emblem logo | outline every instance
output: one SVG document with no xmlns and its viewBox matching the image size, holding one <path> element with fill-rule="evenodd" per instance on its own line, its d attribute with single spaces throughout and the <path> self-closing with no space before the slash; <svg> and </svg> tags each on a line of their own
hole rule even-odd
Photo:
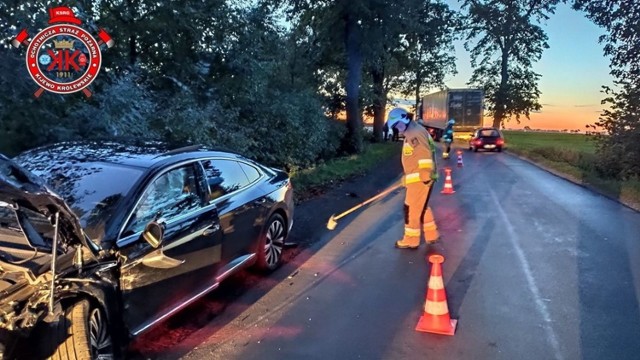
<svg viewBox="0 0 640 360">
<path fill-rule="evenodd" d="M 26 29 L 22 30 L 11 43 L 17 48 L 21 45 L 26 46 L 26 66 L 32 79 L 39 87 L 34 94 L 37 99 L 45 90 L 53 93 L 64 94 L 69 94 L 81 91 L 89 98 L 92 94 L 88 87 L 96 78 L 100 70 L 102 63 L 101 46 L 113 47 L 114 41 L 105 30 L 100 29 L 97 35 L 98 40 L 80 26 L 81 20 L 77 18 L 71 9 L 67 7 L 57 7 L 49 10 L 49 26 L 38 33 L 30 40 Z"/>
</svg>

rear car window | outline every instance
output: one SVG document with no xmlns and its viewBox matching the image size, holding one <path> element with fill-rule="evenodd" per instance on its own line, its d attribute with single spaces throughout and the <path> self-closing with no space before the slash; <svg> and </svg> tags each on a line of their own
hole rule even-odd
<svg viewBox="0 0 640 360">
<path fill-rule="evenodd" d="M 214 200 L 220 197 L 233 192 L 247 186 L 250 182 L 245 173 L 238 162 L 232 160 L 214 159 L 212 160 L 206 160 L 202 162 L 210 192 L 209 201 Z"/>
<path fill-rule="evenodd" d="M 489 129 L 487 130 L 481 130 L 479 134 L 479 136 L 484 137 L 499 137 L 500 135 L 498 131 L 497 130 Z"/>
<path fill-rule="evenodd" d="M 260 176 L 260 172 L 254 167 L 250 165 L 243 163 L 239 163 L 242 169 L 247 177 L 249 182 L 251 183 L 257 180 Z"/>
</svg>

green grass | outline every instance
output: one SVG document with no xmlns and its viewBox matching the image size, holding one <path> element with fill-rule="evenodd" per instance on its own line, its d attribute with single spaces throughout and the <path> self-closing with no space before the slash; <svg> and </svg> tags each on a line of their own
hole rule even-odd
<svg viewBox="0 0 640 360">
<path fill-rule="evenodd" d="M 574 150 L 572 151 L 595 154 L 595 143 L 588 136 L 581 134 L 551 133 L 519 132 L 507 131 L 503 131 L 504 135 L 508 142 L 509 149 L 525 150 L 531 150 L 537 148 L 555 148 L 565 150 Z"/>
<path fill-rule="evenodd" d="M 364 151 L 357 155 L 338 158 L 319 164 L 315 167 L 297 171 L 291 173 L 292 182 L 294 187 L 294 196 L 297 202 L 305 199 L 316 194 L 324 192 L 327 188 L 335 186 L 336 184 L 355 176 L 361 175 L 380 164 L 380 162 L 400 154 L 400 143 L 387 142 L 385 143 L 366 144 Z"/>
<path fill-rule="evenodd" d="M 600 177 L 594 165 L 597 160 L 596 145 L 590 137 L 582 134 L 523 132 L 503 131 L 508 151 L 529 159 L 576 182 L 589 186 L 607 195 L 615 198 L 636 209 L 640 209 L 640 180 L 634 179 L 624 181 Z"/>
</svg>

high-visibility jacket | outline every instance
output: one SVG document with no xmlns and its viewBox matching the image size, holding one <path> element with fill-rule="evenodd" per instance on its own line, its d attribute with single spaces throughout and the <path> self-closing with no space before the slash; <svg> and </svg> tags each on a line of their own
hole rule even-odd
<svg viewBox="0 0 640 360">
<path fill-rule="evenodd" d="M 445 141 L 445 142 L 449 143 L 453 142 L 453 135 L 454 133 L 453 126 L 452 124 L 448 124 L 445 129 L 444 132 L 443 138 Z"/>
<path fill-rule="evenodd" d="M 420 182 L 427 182 L 432 180 L 433 176 L 437 174 L 436 153 L 436 147 L 435 143 L 426 129 L 412 121 L 410 121 L 404 133 L 405 138 L 404 141 L 402 155 L 402 163 L 405 175 L 404 180 L 405 185 Z"/>
</svg>

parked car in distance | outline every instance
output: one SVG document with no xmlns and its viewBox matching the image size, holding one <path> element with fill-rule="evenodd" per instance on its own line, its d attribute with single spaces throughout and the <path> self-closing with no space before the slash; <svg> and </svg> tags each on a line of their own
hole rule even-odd
<svg viewBox="0 0 640 360">
<path fill-rule="evenodd" d="M 0 341 L 0 355 L 10 358 L 8 343 L 27 343 L 27 348 L 37 348 L 38 355 L 19 353 L 18 358 L 36 358 L 47 357 L 73 359 L 120 358 L 122 348 L 129 339 L 142 333 L 214 289 L 231 274 L 252 265 L 267 271 L 274 270 L 281 262 L 284 245 L 293 223 L 293 191 L 289 176 L 285 172 L 265 166 L 234 153 L 189 147 L 169 151 L 160 144 L 139 146 L 111 143 L 60 143 L 28 151 L 12 159 L 0 155 Z"/>
<path fill-rule="evenodd" d="M 491 127 L 487 127 L 483 128 L 477 129 L 473 132 L 473 134 L 469 142 L 469 150 L 473 150 L 475 153 L 479 150 L 483 150 L 496 151 L 500 152 L 505 145 L 505 141 L 504 137 L 502 133 L 499 129 Z"/>
</svg>

